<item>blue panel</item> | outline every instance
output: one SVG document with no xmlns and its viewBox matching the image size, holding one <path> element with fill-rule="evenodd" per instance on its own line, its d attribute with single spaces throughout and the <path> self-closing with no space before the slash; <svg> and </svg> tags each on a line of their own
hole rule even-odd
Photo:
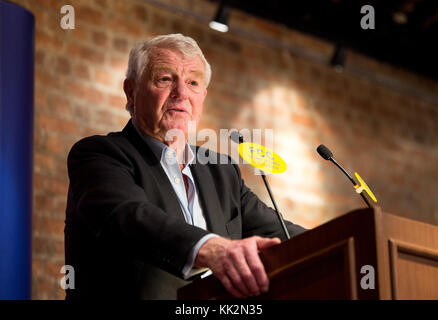
<svg viewBox="0 0 438 320">
<path fill-rule="evenodd" d="M 31 241 L 33 145 L 33 116 L 34 18 L 30 12 L 14 4 L 0 1 L 0 299 L 29 299 L 31 295 Z"/>
</svg>

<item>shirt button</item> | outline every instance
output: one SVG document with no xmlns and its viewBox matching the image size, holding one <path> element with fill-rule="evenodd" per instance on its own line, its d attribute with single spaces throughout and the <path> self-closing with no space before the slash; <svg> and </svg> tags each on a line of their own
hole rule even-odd
<svg viewBox="0 0 438 320">
<path fill-rule="evenodd" d="M 174 182 L 178 184 L 180 183 L 180 179 L 178 177 L 174 179 Z"/>
</svg>

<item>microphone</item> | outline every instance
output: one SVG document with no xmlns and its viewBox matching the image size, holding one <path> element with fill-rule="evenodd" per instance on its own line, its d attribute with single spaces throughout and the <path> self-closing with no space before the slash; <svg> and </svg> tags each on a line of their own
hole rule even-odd
<svg viewBox="0 0 438 320">
<path fill-rule="evenodd" d="M 322 145 L 318 146 L 317 151 L 321 156 L 322 157 L 326 160 L 328 160 L 333 157 L 333 155 L 331 151 L 324 145 L 320 144 Z"/>
<path fill-rule="evenodd" d="M 230 136 L 231 140 L 238 144 L 243 143 L 244 141 L 243 136 L 237 131 L 232 131 L 230 134 Z"/>
<path fill-rule="evenodd" d="M 345 171 L 343 167 L 339 165 L 335 159 L 333 157 L 333 153 L 324 145 L 322 144 L 317 147 L 317 151 L 318 153 L 323 159 L 328 160 L 334 163 L 347 177 L 352 183 L 356 188 L 357 184 L 349 174 Z M 363 192 L 364 191 L 360 192 L 360 194 L 363 199 L 364 200 L 368 207 L 372 208 L 372 207 L 367 199 L 364 195 Z"/>
<path fill-rule="evenodd" d="M 273 204 L 275 210 L 274 210 L 280 223 L 282 228 L 285 235 L 288 240 L 290 239 L 290 235 L 285 224 L 284 220 L 282 216 L 278 210 L 277 206 L 270 188 L 268 182 L 264 173 L 260 170 L 261 175 L 268 192 L 268 193 Z M 244 142 L 244 139 L 242 135 L 236 131 L 232 131 L 230 134 L 230 139 L 235 142 L 235 143 L 240 144 Z"/>
</svg>

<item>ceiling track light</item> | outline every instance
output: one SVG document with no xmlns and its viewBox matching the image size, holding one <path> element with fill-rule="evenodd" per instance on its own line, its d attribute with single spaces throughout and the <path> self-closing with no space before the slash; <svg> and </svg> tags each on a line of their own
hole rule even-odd
<svg viewBox="0 0 438 320">
<path fill-rule="evenodd" d="M 337 44 L 335 50 L 335 51 L 330 61 L 330 65 L 334 68 L 336 72 L 340 73 L 344 71 L 346 58 L 346 49 L 343 45 L 339 44 Z"/>
<path fill-rule="evenodd" d="M 217 12 L 214 19 L 209 23 L 209 27 L 217 31 L 222 32 L 226 32 L 229 30 L 228 23 L 229 16 L 230 12 L 230 8 L 221 1 Z"/>
</svg>

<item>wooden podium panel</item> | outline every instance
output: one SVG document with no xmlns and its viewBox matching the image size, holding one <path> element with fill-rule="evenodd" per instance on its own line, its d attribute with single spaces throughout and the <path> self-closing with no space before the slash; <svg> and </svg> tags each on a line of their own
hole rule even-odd
<svg viewBox="0 0 438 320">
<path fill-rule="evenodd" d="M 379 272 L 382 276 L 379 285 L 381 288 L 381 297 L 384 299 L 438 299 L 438 227 L 415 221 L 387 214 L 376 214 L 378 236 L 377 240 L 378 244 Z"/>
<path fill-rule="evenodd" d="M 438 299 L 438 227 L 383 213 L 378 208 L 373 209 L 362 209 L 351 212 L 275 246 L 261 251 L 260 255 L 270 280 L 270 291 L 254 299 L 433 299 Z M 215 277 L 211 276 L 204 279 L 195 281 L 179 290 L 178 299 L 232 299 Z M 369 269 L 374 269 L 374 277 L 370 277 Z M 361 286 L 361 280 L 369 285 Z M 375 280 L 370 288 L 370 279 Z"/>
</svg>

